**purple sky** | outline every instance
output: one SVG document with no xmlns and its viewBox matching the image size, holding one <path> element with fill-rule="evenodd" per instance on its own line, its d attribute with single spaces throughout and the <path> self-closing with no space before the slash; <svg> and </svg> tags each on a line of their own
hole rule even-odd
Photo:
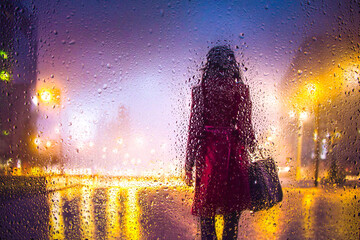
<svg viewBox="0 0 360 240">
<path fill-rule="evenodd" d="M 163 167 L 166 171 L 182 164 L 185 146 L 189 113 L 190 89 L 200 76 L 199 69 L 209 48 L 217 44 L 229 43 L 235 50 L 238 60 L 244 63 L 249 70 L 244 73 L 250 86 L 254 107 L 254 115 L 255 127 L 258 134 L 265 133 L 271 128 L 278 128 L 279 94 L 277 87 L 285 73 L 291 68 L 290 64 L 295 52 L 304 39 L 323 34 L 341 31 L 337 24 L 337 16 L 348 10 L 347 6 L 338 7 L 336 3 L 320 3 L 309 1 L 157 1 L 67 1 L 50 1 L 38 0 L 34 2 L 37 7 L 39 30 L 38 86 L 45 83 L 61 86 L 62 94 L 62 109 L 56 113 L 45 111 L 38 124 L 44 135 L 52 136 L 53 126 L 60 124 L 62 138 L 64 139 L 64 154 L 70 155 L 69 166 L 113 168 L 114 163 L 120 169 L 128 168 L 138 172 Z M 147 146 L 137 154 L 134 161 L 141 159 L 141 167 L 128 161 L 126 167 L 119 163 L 122 158 L 103 151 L 104 147 L 113 148 L 114 131 L 105 127 L 116 121 L 117 110 L 121 104 L 128 108 L 132 135 L 141 136 L 145 139 Z M 97 142 L 97 149 L 89 158 L 89 149 L 81 147 L 89 142 L 95 141 L 100 130 L 110 142 Z M 148 152 L 152 149 L 156 149 L 156 164 L 147 161 Z M 106 160 L 98 160 L 106 153 Z M 195 75 L 195 80 L 187 81 Z"/>
</svg>

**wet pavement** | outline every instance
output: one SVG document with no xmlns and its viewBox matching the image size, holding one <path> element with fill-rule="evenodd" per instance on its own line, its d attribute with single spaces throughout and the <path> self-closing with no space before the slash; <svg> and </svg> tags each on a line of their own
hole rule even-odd
<svg viewBox="0 0 360 240">
<path fill-rule="evenodd" d="M 1 239 L 199 239 L 199 229 L 196 218 L 190 215 L 192 189 L 184 186 L 179 182 L 126 181 L 110 180 L 102 183 L 91 181 L 66 188 L 52 189 L 46 192 L 16 195 L 9 198 L 2 196 L 0 204 L 0 227 Z M 253 214 L 248 211 L 243 212 L 240 223 L 239 239 L 360 239 L 360 189 L 353 186 L 349 186 L 336 188 L 332 187 L 307 188 L 290 186 L 284 187 L 284 199 L 282 203 L 268 210 Z M 221 232 L 222 220 L 220 215 L 217 219 L 217 231 Z"/>
</svg>

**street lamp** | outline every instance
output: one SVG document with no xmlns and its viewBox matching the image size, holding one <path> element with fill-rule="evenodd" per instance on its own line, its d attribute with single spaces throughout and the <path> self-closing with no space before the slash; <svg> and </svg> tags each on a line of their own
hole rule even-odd
<svg viewBox="0 0 360 240">
<path fill-rule="evenodd" d="M 303 123 L 308 117 L 308 112 L 303 109 L 307 108 L 308 106 L 312 106 L 312 112 L 314 112 L 315 122 L 314 130 L 315 152 L 315 186 L 319 185 L 318 184 L 319 166 L 319 146 L 320 144 L 318 135 L 319 133 L 319 117 L 320 95 L 320 90 L 319 85 L 316 81 L 312 81 L 304 84 L 300 89 L 297 95 L 296 93 L 297 102 L 296 106 L 302 110 L 297 113 L 296 112 L 292 114 L 293 116 L 298 115 L 298 143 L 297 147 L 296 172 L 296 180 L 300 180 L 301 176 L 301 165 L 302 143 L 303 127 Z"/>
<path fill-rule="evenodd" d="M 58 88 L 52 87 L 54 88 L 44 88 L 40 89 L 37 93 L 37 96 L 40 98 L 34 101 L 36 101 L 37 104 L 39 100 L 43 103 L 46 104 L 60 105 L 60 91 Z"/>
<path fill-rule="evenodd" d="M 301 162 L 302 152 L 303 132 L 303 124 L 308 118 L 308 112 L 304 110 L 303 110 L 299 112 L 298 113 L 297 115 L 295 111 L 291 111 L 289 114 L 291 118 L 298 118 L 298 130 L 297 147 L 296 166 L 296 179 L 297 181 L 301 180 Z"/>
<path fill-rule="evenodd" d="M 51 120 L 47 122 L 42 139 L 39 138 L 41 142 L 35 145 L 38 150 L 37 154 L 41 155 L 40 159 L 41 163 L 58 164 L 58 160 L 62 164 L 61 160 L 62 150 L 62 142 L 60 139 L 61 129 L 60 131 L 59 125 L 54 126 L 54 122 Z M 37 111 L 46 113 L 46 118 L 54 118 L 59 119 L 61 101 L 61 91 L 58 85 L 53 84 L 52 86 L 45 84 L 47 85 L 43 85 L 37 86 L 36 93 L 31 99 L 32 103 L 36 106 Z M 42 161 L 45 159 L 49 159 L 49 161 Z"/>
<path fill-rule="evenodd" d="M 34 143 L 37 148 L 39 147 L 41 143 L 41 139 L 38 137 L 37 136 L 34 140 Z"/>
<path fill-rule="evenodd" d="M 308 83 L 307 88 L 308 94 L 312 102 L 312 104 L 314 108 L 314 114 L 315 120 L 314 135 L 315 147 L 314 151 L 315 157 L 315 170 L 314 183 L 316 187 L 318 186 L 319 166 L 319 153 L 320 147 L 319 126 L 319 119 L 320 99 L 319 101 L 320 95 L 320 89 L 317 84 L 312 83 Z"/>
<path fill-rule="evenodd" d="M 47 102 L 46 103 L 51 101 L 52 99 L 52 95 L 50 91 L 48 90 L 43 90 L 40 94 L 40 98 L 43 102 Z"/>
</svg>

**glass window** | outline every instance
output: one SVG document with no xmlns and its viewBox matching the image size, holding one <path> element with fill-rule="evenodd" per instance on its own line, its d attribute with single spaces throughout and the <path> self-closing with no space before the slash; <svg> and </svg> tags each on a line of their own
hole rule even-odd
<svg viewBox="0 0 360 240">
<path fill-rule="evenodd" d="M 233 211 L 241 214 L 237 234 L 239 239 L 329 239 L 359 239 L 359 149 L 360 129 L 359 120 L 360 6 L 357 1 L 200 1 L 120 1 L 90 0 L 86 1 L 4 0 L 0 4 L 0 207 L 0 235 L 7 239 L 199 239 L 204 232 L 202 218 L 211 216 L 214 221 L 215 232 L 220 240 Z M 211 200 L 217 198 L 216 204 L 228 207 L 238 188 L 242 189 L 238 202 L 250 202 L 248 176 L 251 162 L 270 158 L 275 161 L 284 199 L 271 208 L 255 212 L 246 207 L 228 211 L 226 207 L 211 207 L 201 191 L 212 189 Z M 202 127 L 194 142 L 190 138 L 193 121 Z M 243 167 L 241 184 L 230 180 L 239 178 L 235 169 Z M 196 210 L 201 204 L 201 209 L 213 208 L 212 214 L 206 214 Z M 231 88 L 221 81 L 225 79 L 233 79 Z M 185 162 L 194 155 L 193 166 Z M 204 86 L 201 96 L 193 93 Z M 193 185 L 186 184 L 192 175 Z M 228 170 L 221 170 L 225 161 Z M 203 183 L 206 190 L 198 190 Z"/>
</svg>

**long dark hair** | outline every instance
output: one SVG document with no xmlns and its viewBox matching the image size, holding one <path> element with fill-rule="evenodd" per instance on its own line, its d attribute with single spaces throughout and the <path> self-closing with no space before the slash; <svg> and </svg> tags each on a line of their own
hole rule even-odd
<svg viewBox="0 0 360 240">
<path fill-rule="evenodd" d="M 242 83 L 243 81 L 240 72 L 239 65 L 236 60 L 233 50 L 228 46 L 223 45 L 219 46 L 216 46 L 210 49 L 207 55 L 207 61 L 203 70 L 202 82 L 200 83 L 202 84 L 206 83 L 209 79 L 209 81 L 215 81 L 220 78 L 225 79 L 229 81 L 233 81 L 235 83 Z"/>
</svg>

